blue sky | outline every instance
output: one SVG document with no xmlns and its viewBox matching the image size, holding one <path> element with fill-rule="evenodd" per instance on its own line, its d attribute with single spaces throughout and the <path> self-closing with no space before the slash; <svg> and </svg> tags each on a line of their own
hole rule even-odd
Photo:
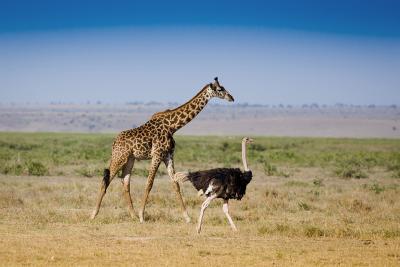
<svg viewBox="0 0 400 267">
<path fill-rule="evenodd" d="M 151 1 L 142 2 L 128 1 L 25 1 L 0 1 L 0 82 L 1 102 L 97 101 L 114 102 L 139 101 L 164 101 L 181 102 L 191 97 L 199 89 L 217 75 L 239 102 L 271 104 L 298 104 L 315 102 L 333 104 L 338 102 L 360 104 L 400 104 L 400 1 L 356 1 Z"/>
</svg>

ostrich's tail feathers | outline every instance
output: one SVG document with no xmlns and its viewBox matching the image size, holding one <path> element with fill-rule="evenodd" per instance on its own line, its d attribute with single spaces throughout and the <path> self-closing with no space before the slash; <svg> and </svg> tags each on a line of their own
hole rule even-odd
<svg viewBox="0 0 400 267">
<path fill-rule="evenodd" d="M 189 173 L 187 172 L 178 172 L 176 173 L 175 174 L 173 180 L 176 182 L 184 182 L 188 180 L 189 178 Z"/>
</svg>

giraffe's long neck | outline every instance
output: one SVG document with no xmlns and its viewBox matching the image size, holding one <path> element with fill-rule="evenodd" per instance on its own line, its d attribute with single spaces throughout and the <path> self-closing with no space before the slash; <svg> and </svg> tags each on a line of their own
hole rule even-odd
<svg viewBox="0 0 400 267">
<path fill-rule="evenodd" d="M 171 133 L 175 132 L 184 126 L 191 121 L 194 117 L 198 115 L 207 104 L 211 97 L 210 93 L 208 90 L 209 86 L 207 85 L 195 96 L 190 100 L 184 104 L 175 109 L 164 112 L 159 115 L 164 119 L 164 123 L 169 127 Z"/>
</svg>

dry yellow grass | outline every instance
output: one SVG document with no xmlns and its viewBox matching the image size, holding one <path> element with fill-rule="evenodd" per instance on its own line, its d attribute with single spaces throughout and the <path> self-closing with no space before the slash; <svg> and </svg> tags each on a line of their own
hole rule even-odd
<svg viewBox="0 0 400 267">
<path fill-rule="evenodd" d="M 255 174 L 255 178 L 250 184 L 246 195 L 242 201 L 231 201 L 231 214 L 239 229 L 239 233 L 232 233 L 221 210 L 221 202 L 215 201 L 206 212 L 204 226 L 201 236 L 195 233 L 195 224 L 202 199 L 197 197 L 194 189 L 188 183 L 182 188 L 193 222 L 189 224 L 184 223 L 168 178 L 164 176 L 156 179 L 146 211 L 146 222 L 142 225 L 137 220 L 131 220 L 122 197 L 121 187 L 118 177 L 113 181 L 107 193 L 98 217 L 93 221 L 87 219 L 94 205 L 100 178 L 48 177 L 28 177 L 0 176 L 0 265 L 108 265 L 157 266 L 247 266 L 294 265 L 298 266 L 323 265 L 398 266 L 400 262 L 400 180 L 393 178 L 386 172 L 374 170 L 367 179 L 340 179 L 318 168 L 303 168 L 294 170 L 289 178 L 277 177 L 267 177 L 258 170 Z M 134 203 L 138 207 L 146 179 L 134 177 L 132 184 Z"/>
</svg>

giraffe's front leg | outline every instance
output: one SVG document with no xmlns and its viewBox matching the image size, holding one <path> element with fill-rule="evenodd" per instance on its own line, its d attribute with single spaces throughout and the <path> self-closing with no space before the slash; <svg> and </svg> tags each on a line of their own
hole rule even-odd
<svg viewBox="0 0 400 267">
<path fill-rule="evenodd" d="M 173 154 L 171 153 L 172 154 L 168 154 L 167 158 L 165 159 L 165 163 L 168 173 L 168 174 L 171 179 L 174 190 L 175 190 L 178 201 L 180 202 L 183 215 L 186 222 L 189 223 L 191 220 L 187 212 L 186 207 L 181 194 L 180 187 L 178 182 L 174 181 L 174 177 L 175 173 L 174 167 Z"/>
<path fill-rule="evenodd" d="M 148 196 L 152 188 L 155 176 L 159 166 L 162 160 L 161 159 L 159 156 L 154 156 L 152 159 L 150 169 L 149 167 L 149 172 L 147 181 L 145 191 L 143 196 L 141 209 L 139 212 L 139 218 L 141 223 L 145 222 L 144 221 L 144 215 L 145 207 L 147 202 Z"/>
</svg>

